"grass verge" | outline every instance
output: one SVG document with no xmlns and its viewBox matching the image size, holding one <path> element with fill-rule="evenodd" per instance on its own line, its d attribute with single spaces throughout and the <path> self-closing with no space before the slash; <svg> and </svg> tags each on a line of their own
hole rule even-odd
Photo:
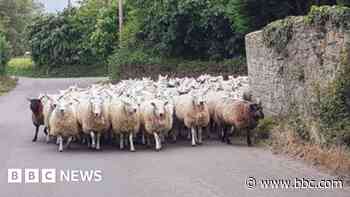
<svg viewBox="0 0 350 197">
<path fill-rule="evenodd" d="M 43 66 L 39 68 L 35 66 L 32 60 L 28 57 L 19 57 L 11 59 L 6 68 L 6 74 L 10 76 L 22 76 L 26 77 L 45 78 L 56 77 L 54 78 L 75 77 L 100 77 L 107 76 L 108 68 L 106 65 L 64 65 L 52 67 Z"/>
<path fill-rule="evenodd" d="M 269 126 L 274 125 L 268 129 L 270 130 L 269 137 L 269 145 L 272 149 L 273 153 L 278 154 L 284 154 L 289 156 L 295 159 L 302 160 L 311 165 L 327 171 L 338 176 L 344 180 L 346 185 L 350 185 L 350 152 L 349 148 L 344 145 L 324 144 L 317 144 L 307 141 L 301 137 L 295 129 L 289 123 L 282 121 L 275 121 L 279 124 L 268 124 Z M 262 128 L 267 129 L 263 125 Z M 265 129 L 264 133 L 267 131 Z"/>
<path fill-rule="evenodd" d="M 10 77 L 4 76 L 0 76 L 0 96 L 8 92 L 14 88 L 16 87 L 17 83 L 17 79 L 12 78 Z"/>
</svg>

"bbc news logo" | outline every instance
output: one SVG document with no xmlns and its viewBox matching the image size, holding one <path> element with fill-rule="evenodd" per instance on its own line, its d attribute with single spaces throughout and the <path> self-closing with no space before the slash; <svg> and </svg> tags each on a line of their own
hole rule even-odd
<svg viewBox="0 0 350 197">
<path fill-rule="evenodd" d="M 69 183 L 73 182 L 78 183 L 97 183 L 103 181 L 102 170 L 67 170 L 45 169 L 31 169 L 27 168 L 25 169 L 8 169 L 8 183 L 15 184 L 19 184 L 23 183 L 28 184 L 34 184 L 43 183 L 45 184 L 61 182 L 62 183 Z"/>
</svg>

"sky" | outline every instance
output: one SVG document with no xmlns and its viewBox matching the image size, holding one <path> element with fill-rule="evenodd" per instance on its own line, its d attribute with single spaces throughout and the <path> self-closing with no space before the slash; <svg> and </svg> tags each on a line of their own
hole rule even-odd
<svg viewBox="0 0 350 197">
<path fill-rule="evenodd" d="M 36 0 L 42 3 L 45 7 L 45 11 L 49 12 L 53 12 L 62 11 L 66 6 L 67 8 L 68 0 Z M 78 1 L 79 0 L 71 0 L 74 6 Z"/>
</svg>

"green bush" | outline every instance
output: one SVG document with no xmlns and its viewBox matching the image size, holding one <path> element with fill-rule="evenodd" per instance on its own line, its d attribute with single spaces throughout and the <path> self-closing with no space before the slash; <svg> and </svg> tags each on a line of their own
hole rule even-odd
<svg viewBox="0 0 350 197">
<path fill-rule="evenodd" d="M 118 46 L 118 32 L 117 11 L 116 1 L 111 1 L 112 4 L 107 6 L 100 1 L 96 0 L 88 0 L 83 2 L 79 8 L 67 9 L 60 13 L 40 16 L 35 19 L 29 27 L 29 41 L 32 53 L 32 58 L 36 65 L 41 66 L 48 66 L 53 67 L 61 65 L 88 65 L 105 63 L 107 59 Z"/>
<path fill-rule="evenodd" d="M 121 66 L 134 67 L 132 66 L 141 65 L 145 65 L 145 66 L 154 64 L 159 64 L 161 63 L 161 59 L 145 52 L 141 49 L 133 49 L 123 48 L 118 50 L 111 56 L 110 57 L 108 61 L 110 78 L 114 81 L 120 79 L 121 75 Z"/>
<path fill-rule="evenodd" d="M 342 52 L 342 61 L 340 66 L 339 64 L 339 71 L 333 83 L 329 84 L 324 95 L 323 94 L 320 100 L 321 102 L 320 108 L 321 112 L 320 120 L 321 118 L 321 127 L 322 131 L 328 142 L 333 143 L 344 143 L 350 146 L 350 47 Z"/>
<path fill-rule="evenodd" d="M 350 6 L 350 0 L 337 0 L 337 4 L 339 5 L 346 6 Z"/>
<path fill-rule="evenodd" d="M 5 37 L 0 32 L 0 75 L 3 75 L 5 72 L 5 67 L 10 59 L 11 50 L 10 46 Z"/>
<path fill-rule="evenodd" d="M 228 11 L 227 4 L 230 0 L 191 1 L 185 0 L 170 0 L 164 1 L 142 0 L 137 0 L 134 5 L 136 12 L 137 20 L 140 22 L 141 30 L 138 34 L 138 38 L 147 48 L 151 48 L 162 55 L 173 57 L 183 57 L 189 59 L 217 59 L 230 58 L 244 51 L 244 35 L 233 28 L 231 18 Z"/>
</svg>

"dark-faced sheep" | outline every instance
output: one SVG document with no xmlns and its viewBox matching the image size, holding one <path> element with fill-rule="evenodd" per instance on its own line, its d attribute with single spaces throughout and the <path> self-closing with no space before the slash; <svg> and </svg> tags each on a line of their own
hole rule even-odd
<svg viewBox="0 0 350 197">
<path fill-rule="evenodd" d="M 258 124 L 259 120 L 264 118 L 263 110 L 260 103 L 255 103 L 241 100 L 223 99 L 221 103 L 216 106 L 215 111 L 214 119 L 215 121 L 223 131 L 222 141 L 231 144 L 230 135 L 233 133 L 228 131 L 232 128 L 235 130 L 246 130 L 247 134 L 247 142 L 248 146 L 252 146 L 251 137 L 251 130 L 255 128 Z"/>
<path fill-rule="evenodd" d="M 41 125 L 44 125 L 44 119 L 43 108 L 43 104 L 41 100 L 39 99 L 29 99 L 28 97 L 28 101 L 30 102 L 30 108 L 32 112 L 32 121 L 35 127 L 36 128 L 34 137 L 32 140 L 33 142 L 37 141 L 38 133 L 39 129 Z M 45 126 L 44 131 L 45 135 L 47 135 L 47 129 Z"/>
</svg>

